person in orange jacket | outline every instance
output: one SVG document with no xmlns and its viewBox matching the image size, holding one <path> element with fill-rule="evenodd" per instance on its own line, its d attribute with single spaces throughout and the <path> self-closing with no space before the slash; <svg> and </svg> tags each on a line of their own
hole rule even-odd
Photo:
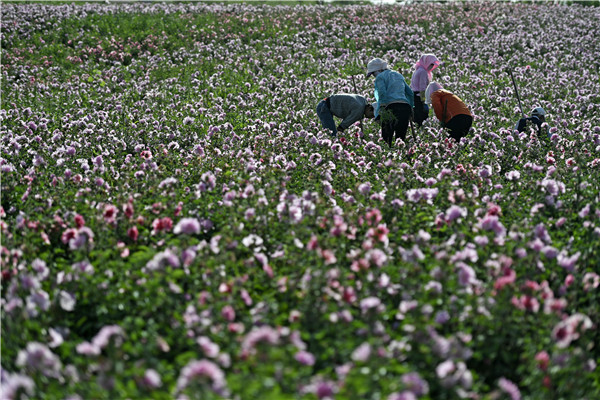
<svg viewBox="0 0 600 400">
<path fill-rule="evenodd" d="M 441 123 L 448 130 L 451 137 L 458 141 L 468 133 L 473 123 L 473 117 L 469 109 L 466 105 L 459 97 L 448 91 L 442 88 L 440 84 L 436 82 L 431 82 L 426 89 L 426 102 L 432 105 L 435 114 L 437 118 Z"/>
</svg>

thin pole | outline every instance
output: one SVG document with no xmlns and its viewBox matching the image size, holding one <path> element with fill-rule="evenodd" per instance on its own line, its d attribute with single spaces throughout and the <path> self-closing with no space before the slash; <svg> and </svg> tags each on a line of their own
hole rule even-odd
<svg viewBox="0 0 600 400">
<path fill-rule="evenodd" d="M 351 75 L 351 79 L 352 81 L 355 94 L 358 94 L 357 91 L 354 78 L 354 75 Z M 363 127 L 362 118 L 359 120 L 359 124 L 361 133 L 362 134 L 364 135 L 364 131 Z"/>
<path fill-rule="evenodd" d="M 521 103 L 520 98 L 514 77 L 512 71 L 513 70 L 509 68 L 509 70 L 516 95 L 519 105 L 519 107 L 524 118 L 526 117 L 525 112 L 524 114 L 523 109 Z"/>
<path fill-rule="evenodd" d="M 415 143 L 415 145 L 417 141 L 417 137 L 416 137 L 414 128 L 413 123 L 413 116 L 411 115 L 409 119 L 410 127 L 412 136 Z"/>
</svg>

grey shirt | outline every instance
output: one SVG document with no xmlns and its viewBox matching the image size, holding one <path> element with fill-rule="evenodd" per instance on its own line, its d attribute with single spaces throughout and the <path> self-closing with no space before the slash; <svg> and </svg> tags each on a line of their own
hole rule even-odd
<svg viewBox="0 0 600 400">
<path fill-rule="evenodd" d="M 339 127 L 345 130 L 351 125 L 360 120 L 364 117 L 365 108 L 368 103 L 365 97 L 355 94 L 335 94 L 330 96 L 330 112 L 335 116 L 343 119 L 339 125 Z"/>
</svg>

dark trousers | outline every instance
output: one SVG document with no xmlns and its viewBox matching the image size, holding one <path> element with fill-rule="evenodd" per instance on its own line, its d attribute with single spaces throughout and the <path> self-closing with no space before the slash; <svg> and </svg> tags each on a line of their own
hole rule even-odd
<svg viewBox="0 0 600 400">
<path fill-rule="evenodd" d="M 472 125 L 473 121 L 473 116 L 464 114 L 460 114 L 453 117 L 445 126 L 449 131 L 450 136 L 457 141 L 460 141 L 461 138 L 466 136 L 470 129 Z"/>
<path fill-rule="evenodd" d="M 414 122 L 420 127 L 424 121 L 428 118 L 429 114 L 429 108 L 427 104 L 423 103 L 418 91 L 416 92 L 414 94 Z"/>
<path fill-rule="evenodd" d="M 409 121 L 412 112 L 411 105 L 404 103 L 393 103 L 381 108 L 379 112 L 381 116 L 382 137 L 389 146 L 393 146 L 394 138 L 400 138 L 404 141 L 406 137 Z"/>
</svg>

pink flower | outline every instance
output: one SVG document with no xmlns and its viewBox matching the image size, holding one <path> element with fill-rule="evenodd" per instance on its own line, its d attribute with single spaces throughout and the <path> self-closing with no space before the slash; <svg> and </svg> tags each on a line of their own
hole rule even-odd
<svg viewBox="0 0 600 400">
<path fill-rule="evenodd" d="M 312 235 L 308 243 L 307 248 L 309 250 L 316 250 L 318 247 L 318 240 L 316 236 L 314 235 Z"/>
<path fill-rule="evenodd" d="M 476 274 L 473 268 L 462 262 L 457 262 L 458 276 L 458 280 L 461 285 L 465 286 L 478 283 L 478 281 L 476 278 Z"/>
<path fill-rule="evenodd" d="M 494 231 L 497 236 L 504 237 L 506 233 L 506 229 L 499 220 L 497 215 L 486 215 L 480 222 L 481 229 L 488 231 Z"/>
<path fill-rule="evenodd" d="M 422 396 L 426 395 L 429 391 L 429 387 L 428 382 L 421 378 L 418 372 L 412 372 L 402 375 L 401 380 L 412 393 L 417 396 Z"/>
<path fill-rule="evenodd" d="M 582 219 L 589 215 L 591 206 L 590 204 L 587 204 L 578 214 L 581 219 L 582 217 Z"/>
<path fill-rule="evenodd" d="M 24 375 L 7 373 L 3 368 L 2 373 L 2 397 L 7 400 L 12 400 L 24 398 L 27 396 L 34 397 L 35 383 L 30 377 Z"/>
<path fill-rule="evenodd" d="M 511 171 L 506 174 L 507 179 L 511 181 L 515 181 L 519 180 L 520 176 L 520 172 L 515 170 Z"/>
<path fill-rule="evenodd" d="M 146 387 L 146 388 L 153 389 L 159 388 L 162 384 L 161 378 L 157 371 L 153 369 L 147 369 L 144 374 L 143 378 L 142 379 L 142 385 Z"/>
<path fill-rule="evenodd" d="M 371 347 L 369 343 L 365 342 L 362 344 L 354 350 L 351 356 L 352 360 L 355 361 L 360 362 L 364 362 L 370 357 L 371 353 Z"/>
<path fill-rule="evenodd" d="M 88 342 L 82 342 L 76 346 L 76 349 L 77 353 L 85 355 L 99 355 L 101 351 L 100 348 Z"/>
<path fill-rule="evenodd" d="M 516 275 L 515 271 L 509 268 L 505 268 L 503 272 L 505 274 L 504 275 L 498 278 L 494 284 L 494 288 L 497 290 L 501 290 L 504 286 L 514 283 L 516 279 Z"/>
<path fill-rule="evenodd" d="M 589 317 L 581 313 L 577 313 L 570 316 L 566 319 L 558 323 L 554 328 L 552 332 L 552 337 L 556 342 L 557 347 L 562 348 L 568 347 L 571 343 L 571 342 L 576 340 L 580 337 L 580 333 L 590 329 L 593 325 Z"/>
<path fill-rule="evenodd" d="M 165 217 L 161 219 L 155 219 L 152 223 L 152 225 L 153 229 L 152 234 L 163 231 L 167 231 L 167 232 L 171 230 L 173 225 L 171 218 L 167 217 Z"/>
<path fill-rule="evenodd" d="M 599 285 L 600 287 L 600 276 L 597 274 L 593 272 L 587 272 L 589 273 L 585 273 L 582 280 L 584 288 L 584 291 L 589 291 L 589 290 L 598 288 Z"/>
<path fill-rule="evenodd" d="M 323 381 L 321 382 L 316 383 L 315 387 L 314 392 L 318 399 L 329 399 L 333 398 L 334 395 L 336 390 L 335 384 L 333 382 Z"/>
<path fill-rule="evenodd" d="M 543 186 L 547 193 L 553 196 L 556 196 L 560 194 L 565 193 L 566 188 L 564 183 L 551 179 L 546 179 L 542 180 L 541 185 Z"/>
<path fill-rule="evenodd" d="M 235 311 L 232 306 L 228 305 L 226 305 L 221 311 L 222 316 L 228 321 L 231 322 L 235 320 L 235 315 L 236 317 Z"/>
<path fill-rule="evenodd" d="M 572 285 L 574 283 L 575 279 L 573 275 L 572 274 L 568 274 L 565 279 L 565 286 L 568 287 Z"/>
<path fill-rule="evenodd" d="M 390 394 L 387 398 L 387 400 L 417 400 L 416 396 L 413 392 L 409 391 L 402 391 L 404 392 Z"/>
<path fill-rule="evenodd" d="M 199 361 L 195 360 L 191 361 L 181 370 L 176 387 L 178 393 L 180 393 L 190 385 L 195 382 L 203 385 L 207 379 L 210 384 L 210 389 L 219 395 L 224 396 L 228 395 L 227 385 L 223 371 L 215 363 L 204 359 Z"/>
<path fill-rule="evenodd" d="M 374 309 L 378 308 L 381 304 L 381 300 L 379 298 L 375 297 L 368 297 L 360 301 L 360 307 L 363 313 L 372 309 Z"/>
<path fill-rule="evenodd" d="M 196 341 L 201 348 L 204 353 L 207 357 L 214 358 L 218 356 L 219 354 L 220 348 L 216 343 L 212 342 L 209 338 L 205 336 L 200 336 L 202 337 L 198 337 Z"/>
<path fill-rule="evenodd" d="M 84 217 L 79 214 L 76 214 L 75 219 L 74 217 L 76 226 L 78 229 L 83 227 L 84 225 L 85 227 L 85 222 Z"/>
<path fill-rule="evenodd" d="M 256 212 L 254 208 L 249 208 L 245 211 L 244 216 L 245 214 L 245 219 L 249 221 L 255 218 Z"/>
<path fill-rule="evenodd" d="M 312 354 L 308 352 L 304 351 L 300 350 L 302 351 L 297 352 L 294 357 L 297 361 L 303 365 L 311 366 L 314 365 L 315 361 L 315 356 Z"/>
<path fill-rule="evenodd" d="M 450 222 L 462 217 L 466 217 L 467 213 L 467 211 L 465 208 L 454 205 L 453 205 L 447 209 L 446 214 L 446 222 Z"/>
<path fill-rule="evenodd" d="M 450 375 L 451 373 L 455 371 L 456 367 L 453 361 L 451 360 L 447 360 L 439 364 L 436 368 L 436 373 L 438 377 L 438 378 L 443 379 Z"/>
<path fill-rule="evenodd" d="M 320 252 L 321 257 L 325 260 L 324 261 L 325 265 L 329 265 L 333 264 L 337 262 L 337 259 L 334 252 L 332 250 L 326 249 Z"/>
<path fill-rule="evenodd" d="M 38 371 L 47 377 L 59 378 L 62 367 L 59 357 L 55 354 L 44 344 L 36 342 L 29 342 L 27 345 L 25 350 L 19 350 L 16 361 L 16 365 L 20 367 L 26 367 L 32 370 Z"/>
<path fill-rule="evenodd" d="M 119 212 L 117 207 L 111 204 L 107 204 L 106 206 L 105 204 L 103 215 L 105 222 L 110 224 L 115 223 L 118 212 Z"/>
<path fill-rule="evenodd" d="M 491 216 L 496 216 L 501 214 L 503 212 L 502 211 L 501 207 L 493 203 L 488 203 L 488 209 L 486 215 Z"/>
<path fill-rule="evenodd" d="M 61 241 L 66 244 L 77 235 L 78 231 L 78 230 L 73 228 L 69 228 L 63 232 L 61 237 Z"/>
<path fill-rule="evenodd" d="M 535 359 L 538 363 L 539 368 L 543 370 L 544 371 L 546 370 L 549 364 L 550 359 L 549 355 L 546 351 L 542 351 L 538 353 L 537 353 L 535 357 Z"/>
<path fill-rule="evenodd" d="M 131 227 L 130 227 L 127 232 L 128 237 L 133 241 L 137 241 L 139 233 L 137 227 L 135 226 Z"/>
<path fill-rule="evenodd" d="M 371 184 L 368 182 L 364 183 L 363 183 L 358 186 L 358 190 L 361 194 L 366 195 L 370 192 L 371 188 Z"/>
<path fill-rule="evenodd" d="M 243 301 L 247 306 L 251 306 L 253 303 L 252 299 L 248 292 L 244 289 L 242 289 L 240 295 Z"/>
<path fill-rule="evenodd" d="M 123 205 L 123 211 L 125 215 L 128 219 L 132 217 L 134 213 L 134 210 L 133 205 L 131 199 L 129 202 Z"/>
<path fill-rule="evenodd" d="M 367 252 L 366 256 L 366 260 L 368 260 L 371 264 L 376 266 L 378 267 L 382 267 L 386 262 L 388 258 L 387 256 L 382 250 L 378 249 L 372 249 Z"/>
<path fill-rule="evenodd" d="M 551 246 L 544 246 L 541 250 L 541 251 L 547 259 L 554 259 L 559 253 L 557 249 Z"/>
<path fill-rule="evenodd" d="M 197 219 L 193 218 L 182 218 L 177 224 L 173 230 L 173 233 L 178 234 L 186 234 L 191 235 L 200 233 L 200 223 Z"/>
<path fill-rule="evenodd" d="M 521 310 L 526 310 L 535 313 L 539 311 L 540 306 L 538 300 L 534 297 L 526 295 L 522 295 L 520 298 L 514 297 L 511 299 L 511 303 L 516 307 Z"/>
<path fill-rule="evenodd" d="M 569 271 L 573 271 L 578 260 L 581 254 L 582 253 L 578 252 L 572 256 L 568 256 L 566 252 L 564 251 L 563 251 L 558 254 L 557 259 L 558 265 L 564 268 Z"/>
<path fill-rule="evenodd" d="M 92 344 L 96 346 L 101 349 L 105 348 L 109 344 L 110 340 L 114 337 L 115 342 L 118 346 L 122 340 L 124 336 L 124 332 L 120 326 L 116 325 L 108 325 L 101 328 L 97 335 L 92 339 Z"/>
<path fill-rule="evenodd" d="M 252 352 L 259 343 L 265 343 L 269 344 L 274 345 L 278 344 L 279 340 L 279 333 L 274 329 L 268 326 L 264 326 L 252 329 L 245 337 L 242 342 L 242 348 L 244 352 Z"/>
<path fill-rule="evenodd" d="M 554 312 L 560 313 L 567 305 L 567 301 L 563 298 L 556 299 L 552 297 L 550 297 L 545 299 L 544 306 L 544 313 L 547 314 Z"/>
<path fill-rule="evenodd" d="M 498 385 L 501 390 L 509 396 L 510 396 L 511 400 L 520 400 L 521 398 L 521 394 L 518 388 L 513 382 L 509 380 L 504 378 L 500 378 L 498 382 Z"/>
</svg>

